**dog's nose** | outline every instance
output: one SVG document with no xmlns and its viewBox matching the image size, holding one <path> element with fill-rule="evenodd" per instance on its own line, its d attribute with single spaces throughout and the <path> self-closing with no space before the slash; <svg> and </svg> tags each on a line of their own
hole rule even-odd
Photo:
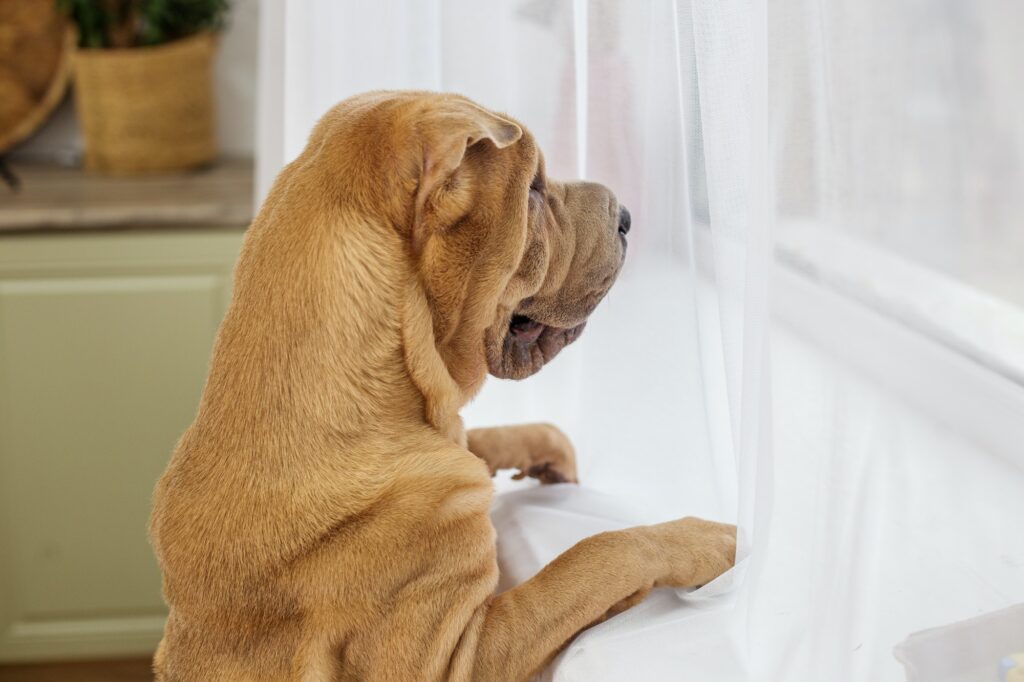
<svg viewBox="0 0 1024 682">
<path fill-rule="evenodd" d="M 631 225 L 631 216 L 629 211 L 626 207 L 622 206 L 619 212 L 618 233 L 624 236 L 630 231 Z"/>
</svg>

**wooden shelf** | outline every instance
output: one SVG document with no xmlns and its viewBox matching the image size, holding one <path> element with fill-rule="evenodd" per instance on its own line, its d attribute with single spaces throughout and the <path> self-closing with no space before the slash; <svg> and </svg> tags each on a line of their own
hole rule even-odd
<svg viewBox="0 0 1024 682">
<path fill-rule="evenodd" d="M 11 163 L 12 169 L 21 181 L 20 191 L 14 192 L 0 185 L 0 233 L 9 232 L 150 227 L 246 227 L 253 217 L 253 166 L 250 160 L 227 160 L 206 169 L 181 174 L 131 177 L 114 177 L 91 174 L 81 170 L 48 165 Z"/>
</svg>

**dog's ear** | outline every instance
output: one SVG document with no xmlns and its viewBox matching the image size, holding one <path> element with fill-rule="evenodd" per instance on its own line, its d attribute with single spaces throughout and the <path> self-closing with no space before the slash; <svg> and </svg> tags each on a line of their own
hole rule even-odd
<svg viewBox="0 0 1024 682">
<path fill-rule="evenodd" d="M 466 100 L 454 100 L 442 108 L 432 111 L 423 123 L 424 143 L 422 163 L 415 205 L 415 219 L 413 229 L 413 241 L 417 251 L 429 235 L 430 227 L 426 218 L 433 196 L 451 177 L 463 161 L 467 148 L 487 140 L 498 149 L 506 148 L 521 138 L 522 130 L 517 124 L 484 109 Z"/>
</svg>

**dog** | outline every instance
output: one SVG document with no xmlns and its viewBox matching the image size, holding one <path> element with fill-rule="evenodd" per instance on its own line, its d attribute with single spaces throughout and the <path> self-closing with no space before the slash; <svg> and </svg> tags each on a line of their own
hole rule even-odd
<svg viewBox="0 0 1024 682">
<path fill-rule="evenodd" d="M 157 679 L 169 681 L 224 680 L 522 680 L 537 672 L 580 631 L 638 602 L 655 586 L 701 586 L 731 567 L 735 551 L 735 527 L 693 518 L 599 534 L 578 543 L 524 584 L 497 595 L 495 532 L 488 517 L 494 470 L 511 467 L 547 483 L 576 481 L 575 457 L 569 440 L 552 425 L 538 424 L 465 431 L 458 413 L 489 375 L 517 380 L 531 376 L 580 335 L 588 317 L 611 287 L 624 261 L 631 218 L 610 190 L 599 184 L 551 180 L 536 142 L 521 124 L 456 95 L 419 92 L 371 92 L 343 101 L 319 120 L 303 152 L 280 173 L 246 235 L 235 272 L 232 302 L 219 329 L 196 419 L 183 435 L 155 491 L 150 531 L 170 612 L 154 664 Z"/>
</svg>

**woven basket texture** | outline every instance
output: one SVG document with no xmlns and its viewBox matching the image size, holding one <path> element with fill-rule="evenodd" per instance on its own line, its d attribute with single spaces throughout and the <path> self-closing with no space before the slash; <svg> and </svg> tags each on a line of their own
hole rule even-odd
<svg viewBox="0 0 1024 682">
<path fill-rule="evenodd" d="M 53 2 L 41 2 L 37 0 L 0 0 L 0 154 L 27 138 L 41 126 L 61 102 L 70 79 L 72 57 L 76 40 L 75 32 L 57 11 Z"/>
<path fill-rule="evenodd" d="M 74 60 L 76 108 L 85 143 L 84 161 L 86 169 L 114 174 L 139 174 L 188 169 L 211 163 L 216 153 L 212 75 L 212 61 L 216 46 L 216 35 L 203 33 L 163 45 L 125 49 L 79 49 Z"/>
</svg>

